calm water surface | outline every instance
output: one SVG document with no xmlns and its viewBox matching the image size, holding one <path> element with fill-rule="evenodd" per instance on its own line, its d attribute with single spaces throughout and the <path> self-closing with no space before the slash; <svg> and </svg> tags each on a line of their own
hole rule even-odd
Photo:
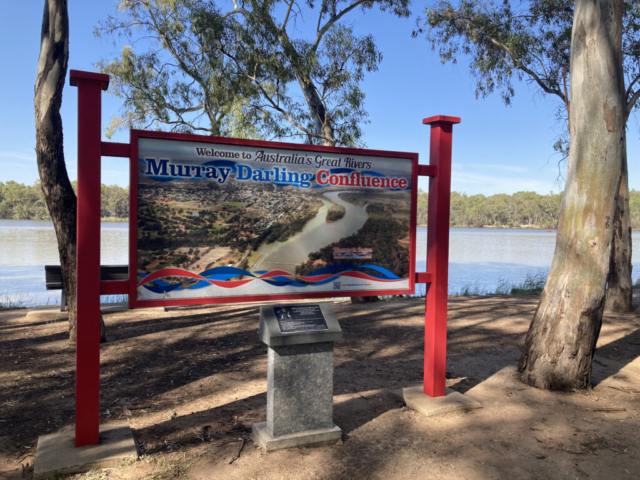
<svg viewBox="0 0 640 480">
<path fill-rule="evenodd" d="M 524 280 L 527 275 L 546 274 L 551 263 L 555 246 L 555 231 L 551 233 L 539 230 L 450 229 L 450 270 L 449 293 L 456 293 L 468 286 L 482 292 L 494 291 L 501 279 L 512 283 Z M 51 222 L 37 221 L 0 220 L 0 296 L 9 295 L 13 297 L 23 296 L 37 303 L 59 303 L 59 291 L 45 291 L 44 264 L 59 264 L 55 234 Z M 128 264 L 128 223 L 103 222 L 101 237 L 101 264 Z M 417 271 L 426 271 L 426 227 L 418 227 L 417 238 Z M 640 278 L 640 256 L 636 247 L 633 254 L 634 280 Z M 633 232 L 634 245 L 640 245 L 640 232 Z"/>
</svg>

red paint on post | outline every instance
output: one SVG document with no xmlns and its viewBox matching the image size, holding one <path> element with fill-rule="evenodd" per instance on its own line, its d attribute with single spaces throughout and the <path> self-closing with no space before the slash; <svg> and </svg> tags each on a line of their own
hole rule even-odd
<svg viewBox="0 0 640 480">
<path fill-rule="evenodd" d="M 100 295 L 127 295 L 128 293 L 129 284 L 128 280 L 120 280 L 118 281 L 102 281 L 100 285 Z"/>
<path fill-rule="evenodd" d="M 105 156 L 128 158 L 130 157 L 130 145 L 128 144 L 112 142 L 102 142 L 101 147 L 102 155 Z"/>
<path fill-rule="evenodd" d="M 424 119 L 422 123 L 431 125 L 430 144 L 430 166 L 434 167 L 438 176 L 431 176 L 429 182 L 427 248 L 427 269 L 431 276 L 432 283 L 427 286 L 425 322 L 424 393 L 432 397 L 445 396 L 447 324 L 448 267 L 451 178 L 452 130 L 453 124 L 461 123 L 459 117 L 437 116 Z"/>
<path fill-rule="evenodd" d="M 75 446 L 98 444 L 99 440 L 100 323 L 100 217 L 101 183 L 101 91 L 107 88 L 110 78 L 106 75 L 70 70 L 70 84 L 78 87 L 78 170 L 76 271 L 77 277 L 77 330 L 76 353 L 76 415 Z"/>
</svg>

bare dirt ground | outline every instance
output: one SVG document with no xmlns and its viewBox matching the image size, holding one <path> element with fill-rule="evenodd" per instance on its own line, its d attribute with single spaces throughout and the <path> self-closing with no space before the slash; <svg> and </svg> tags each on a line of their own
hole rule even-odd
<svg viewBox="0 0 640 480">
<path fill-rule="evenodd" d="M 594 364 L 593 389 L 555 394 L 527 387 L 515 379 L 515 364 L 538 297 L 518 296 L 450 297 L 448 385 L 480 402 L 485 408 L 470 413 L 428 418 L 405 408 L 387 390 L 421 382 L 422 368 L 424 299 L 406 299 L 359 305 L 340 302 L 333 304 L 345 334 L 335 348 L 334 422 L 343 429 L 343 441 L 335 446 L 264 453 L 250 441 L 251 422 L 266 420 L 266 347 L 257 340 L 258 307 L 253 304 L 183 310 L 139 310 L 106 315 L 109 342 L 102 347 L 101 408 L 103 424 L 129 422 L 140 448 L 141 458 L 134 463 L 72 477 L 87 479 L 167 479 L 180 477 L 198 479 L 417 479 L 549 479 L 617 479 L 640 478 L 640 308 L 627 315 L 606 315 Z M 16 310 L 0 312 L 0 479 L 31 478 L 37 436 L 74 427 L 74 351 L 67 344 L 66 323 Z"/>
</svg>

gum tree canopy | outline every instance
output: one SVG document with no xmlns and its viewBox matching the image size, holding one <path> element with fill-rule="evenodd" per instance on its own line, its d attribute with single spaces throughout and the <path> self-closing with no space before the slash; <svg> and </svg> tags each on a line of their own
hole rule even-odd
<svg viewBox="0 0 640 480">
<path fill-rule="evenodd" d="M 566 120 L 570 128 L 570 53 L 574 6 L 574 0 L 533 0 L 525 4 L 508 0 L 497 4 L 471 0 L 463 0 L 455 6 L 450 2 L 442 1 L 425 10 L 426 17 L 420 23 L 421 27 L 415 34 L 426 33 L 431 46 L 438 51 L 443 62 L 456 62 L 460 54 L 470 59 L 470 70 L 476 81 L 476 97 L 484 97 L 498 90 L 508 106 L 515 93 L 513 82 L 514 78 L 532 83 L 545 95 L 552 95 L 560 100 L 558 117 Z M 615 311 L 630 311 L 632 298 L 631 263 L 631 238 L 626 150 L 626 145 L 622 152 L 621 170 L 622 178 L 614 223 L 615 236 L 611 256 L 611 266 L 607 283 L 606 308 Z M 625 125 L 633 108 L 637 108 L 640 95 L 640 2 L 627 0 L 622 3 L 622 65 L 626 87 L 623 92 Z M 567 134 L 554 145 L 557 150 L 567 153 Z"/>
<path fill-rule="evenodd" d="M 624 162 L 626 121 L 638 98 L 638 62 L 630 60 L 638 57 L 637 26 L 638 12 L 636 3 L 619 0 L 575 0 L 575 7 L 563 0 L 534 0 L 520 13 L 514 12 L 507 1 L 499 7 L 490 6 L 486 8 L 475 2 L 464 1 L 458 9 L 442 3 L 436 10 L 428 10 L 428 21 L 436 35 L 432 41 L 441 46 L 442 59 L 452 59 L 459 50 L 473 56 L 472 70 L 477 74 L 479 95 L 485 95 L 499 86 L 507 103 L 513 95 L 511 79 L 515 76 L 532 80 L 546 93 L 562 98 L 568 112 L 570 140 L 565 192 L 558 227 L 556 249 L 546 286 L 528 332 L 518 368 L 522 381 L 539 388 L 558 389 L 582 388 L 589 384 L 593 356 L 601 325 L 607 283 L 619 237 L 624 237 L 622 216 L 628 216 L 628 199 L 622 214 L 618 199 L 623 197 L 626 186 L 626 166 Z M 447 38 L 455 39 L 461 36 L 471 42 L 447 46 Z M 625 89 L 624 73 L 631 77 Z"/>
<path fill-rule="evenodd" d="M 344 20 L 356 10 L 364 12 L 375 7 L 405 17 L 409 15 L 408 0 L 309 0 L 303 1 L 255 0 L 219 2 L 200 0 L 119 0 L 117 16 L 110 17 L 95 30 L 98 35 L 123 36 L 132 44 L 124 48 L 120 58 L 99 63 L 100 70 L 111 75 L 115 94 L 125 99 L 124 115 L 113 119 L 110 128 L 147 127 L 154 124 L 176 131 L 254 138 L 302 137 L 309 144 L 356 146 L 361 144 L 361 126 L 368 118 L 363 104 L 365 95 L 358 87 L 366 71 L 375 71 L 382 58 L 371 35 L 358 36 Z"/>
</svg>

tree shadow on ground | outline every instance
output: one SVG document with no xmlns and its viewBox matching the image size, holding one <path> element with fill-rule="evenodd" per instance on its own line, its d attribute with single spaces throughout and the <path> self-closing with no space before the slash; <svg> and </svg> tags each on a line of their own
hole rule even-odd
<svg viewBox="0 0 640 480">
<path fill-rule="evenodd" d="M 133 311 L 109 315 L 107 319 L 111 341 L 101 346 L 101 408 L 103 421 L 129 418 L 122 413 L 126 407 L 138 417 L 137 407 L 152 404 L 151 413 L 217 394 L 222 387 L 219 380 L 231 374 L 238 381 L 266 381 L 266 347 L 257 339 L 258 307 L 225 306 L 202 311 L 153 312 Z M 344 339 L 335 346 L 335 394 L 351 393 L 406 386 L 422 382 L 423 326 L 416 318 L 424 315 L 424 300 L 410 299 L 370 304 L 364 307 L 342 303 L 334 305 L 344 331 Z M 11 378 L 0 386 L 0 398 L 7 399 L 6 423 L 20 438 L 19 444 L 34 444 L 37 436 L 72 425 L 74 420 L 74 353 L 66 343 L 66 322 L 44 325 L 34 320 L 31 329 L 9 329 L 0 341 L 2 350 L 20 358 L 17 362 L 1 362 L 0 373 Z M 450 356 L 455 363 L 458 354 L 472 355 L 496 342 L 495 333 L 487 322 L 481 322 L 476 329 L 475 346 L 465 340 L 453 320 L 451 325 Z M 23 318 L 10 324 L 22 328 L 27 320 Z M 461 309 L 459 314 L 464 318 L 475 313 Z M 494 315 L 500 308 L 496 302 L 490 315 Z M 473 327 L 464 324 L 461 331 L 468 332 Z M 45 358 L 42 348 L 48 344 Z"/>
<path fill-rule="evenodd" d="M 101 378 L 101 421 L 107 423 L 129 420 L 150 452 L 168 451 L 170 446 L 186 437 L 183 448 L 194 449 L 199 445 L 237 441 L 238 436 L 248 437 L 252 422 L 264 420 L 266 413 L 266 347 L 258 339 L 258 307 L 221 306 L 203 310 L 157 312 L 133 311 L 109 315 L 107 321 L 112 341 L 102 347 Z M 379 433 L 385 437 L 394 436 L 390 452 L 397 454 L 413 440 L 428 452 L 430 446 L 419 438 L 425 432 L 401 421 L 408 414 L 386 390 L 421 383 L 423 372 L 424 322 L 424 299 L 404 299 L 369 304 L 365 306 L 336 303 L 334 309 L 344 331 L 343 340 L 335 345 L 335 371 L 334 375 L 335 421 L 344 431 L 345 446 L 355 443 L 335 460 L 344 468 L 345 462 L 361 466 L 368 472 L 383 471 L 391 461 L 389 455 L 357 457 L 367 448 L 371 449 L 371 441 L 358 440 L 360 430 L 387 423 L 387 418 L 401 423 Z M 12 356 L 0 365 L 0 398 L 3 402 L 3 424 L 15 445 L 35 445 L 37 436 L 74 425 L 74 355 L 64 342 L 50 343 L 50 335 L 63 335 L 67 324 L 35 325 L 25 330 L 25 319 L 14 319 L 2 324 L 5 329 L 0 344 L 3 354 Z M 448 386 L 471 395 L 505 365 L 516 360 L 538 299 L 516 297 L 489 298 L 453 298 L 449 303 Z M 438 451 L 459 454 L 459 447 L 430 436 L 430 441 L 443 446 Z M 483 432 L 479 426 L 472 439 L 481 445 Z M 328 466 L 326 471 L 340 478 L 343 470 Z M 210 441 L 201 440 L 202 429 L 208 425 Z M 527 388 L 518 383 L 507 395 L 518 395 L 518 388 Z M 363 467 L 367 457 L 372 467 Z M 524 425 L 518 435 L 527 433 Z"/>
</svg>

